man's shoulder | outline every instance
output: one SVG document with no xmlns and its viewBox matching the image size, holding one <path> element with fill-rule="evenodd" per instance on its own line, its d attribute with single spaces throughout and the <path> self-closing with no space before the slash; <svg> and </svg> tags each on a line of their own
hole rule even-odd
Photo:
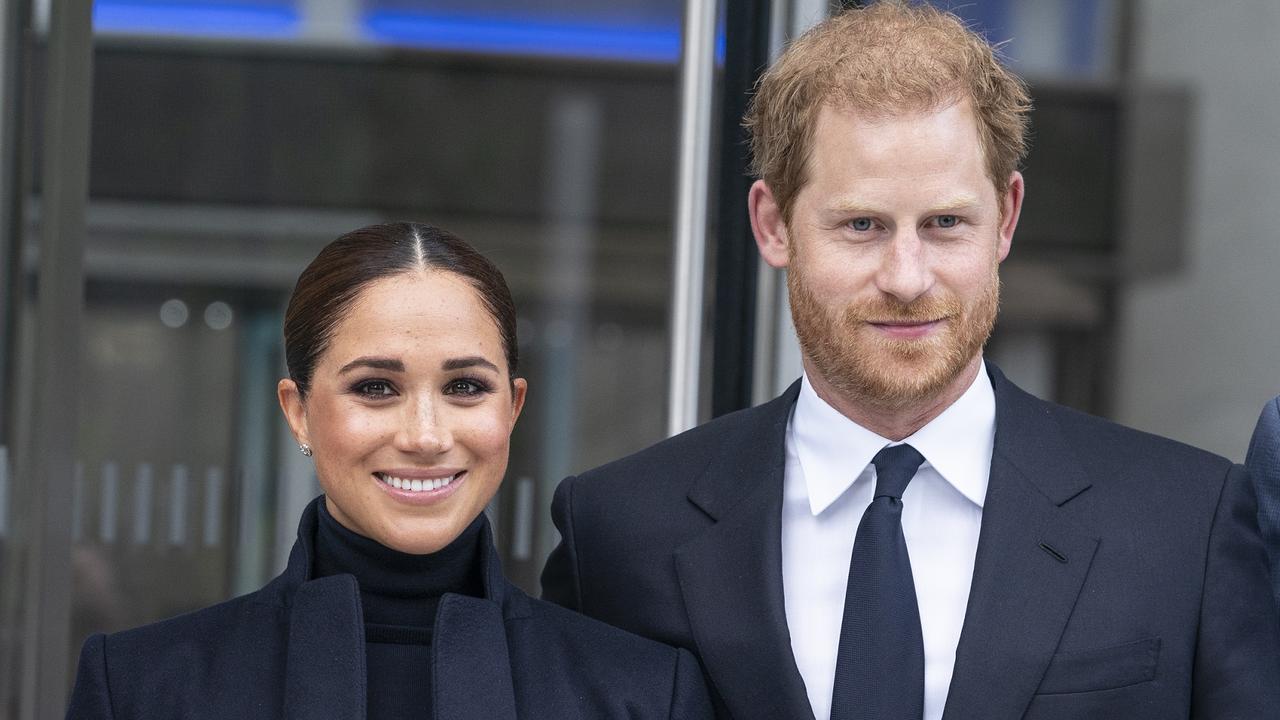
<svg viewBox="0 0 1280 720">
<path fill-rule="evenodd" d="M 1252 472 L 1270 475 L 1280 475 L 1280 395 L 1267 401 L 1259 417 L 1249 444 L 1246 463 Z"/>
<path fill-rule="evenodd" d="M 1098 470 L 1137 469 L 1169 475 L 1204 477 L 1205 473 L 1221 476 L 1233 463 L 1227 458 L 1184 442 L 1128 426 L 1121 423 L 1023 393 L 1042 412 L 1050 418 L 1085 465 Z"/>
<path fill-rule="evenodd" d="M 579 474 L 578 485 L 603 486 L 640 480 L 668 485 L 675 484 L 685 487 L 690 480 L 700 475 L 714 463 L 734 454 L 740 449 L 760 442 L 771 441 L 781 444 L 786 422 L 795 400 L 795 387 L 769 402 L 723 415 L 696 427 L 660 441 L 644 449 Z"/>
</svg>

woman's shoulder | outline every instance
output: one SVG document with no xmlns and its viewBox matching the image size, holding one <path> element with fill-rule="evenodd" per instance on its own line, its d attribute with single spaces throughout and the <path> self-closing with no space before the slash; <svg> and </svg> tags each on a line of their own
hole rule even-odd
<svg viewBox="0 0 1280 720">
<path fill-rule="evenodd" d="M 278 663 L 287 638 L 288 624 L 281 619 L 284 607 L 265 601 L 260 591 L 140 627 L 108 634 L 96 633 L 86 640 L 80 655 L 76 679 L 67 718 L 218 717 L 251 717 L 244 711 L 280 693 L 272 687 L 258 688 L 263 679 L 279 675 Z M 242 691 L 232 694 L 215 692 L 216 687 L 239 687 Z M 219 704 L 208 705 L 211 697 L 219 698 Z"/>
<path fill-rule="evenodd" d="M 668 672 L 678 662 L 678 649 L 615 627 L 552 603 L 529 597 L 529 627 L 525 632 L 545 649 L 554 649 L 577 656 L 581 659 L 602 658 L 606 665 L 617 668 L 626 668 L 627 672 L 646 667 L 651 671 Z"/>
<path fill-rule="evenodd" d="M 148 665 L 157 662 L 194 661 L 199 655 L 206 658 L 222 653 L 236 653 L 246 638 L 256 638 L 255 642 L 260 645 L 273 635 L 272 626 L 288 629 L 281 621 L 284 606 L 274 602 L 266 588 L 213 605 L 127 630 L 95 635 L 103 653 L 116 663 Z"/>
<path fill-rule="evenodd" d="M 711 706 L 700 667 L 691 652 L 662 644 L 547 602 L 529 598 L 529 612 L 520 628 L 508 627 L 513 674 L 518 688 L 524 684 L 540 688 L 557 687 L 573 698 L 572 706 L 586 711 L 585 717 L 712 718 Z M 536 706 L 545 690 L 524 699 Z"/>
</svg>

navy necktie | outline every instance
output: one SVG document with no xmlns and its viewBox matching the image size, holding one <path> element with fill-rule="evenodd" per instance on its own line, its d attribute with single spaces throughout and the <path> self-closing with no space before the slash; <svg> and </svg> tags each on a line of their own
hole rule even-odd
<svg viewBox="0 0 1280 720">
<path fill-rule="evenodd" d="M 908 444 L 883 448 L 872 461 L 876 469 L 875 496 L 859 523 L 853 548 L 835 672 L 831 720 L 921 720 L 923 713 L 924 679 L 924 653 L 918 606 L 907 548 L 901 525 L 902 494 L 925 458 Z"/>
</svg>

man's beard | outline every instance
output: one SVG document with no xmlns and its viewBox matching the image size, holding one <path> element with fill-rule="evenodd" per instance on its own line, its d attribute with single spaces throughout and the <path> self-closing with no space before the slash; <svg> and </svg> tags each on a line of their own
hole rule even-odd
<svg viewBox="0 0 1280 720">
<path fill-rule="evenodd" d="M 900 410 L 937 398 L 973 360 L 989 338 L 998 311 L 999 285 L 997 266 L 993 264 L 986 289 L 969 308 L 953 296 L 925 297 L 906 304 L 886 296 L 838 308 L 823 306 L 794 265 L 788 273 L 788 289 L 793 319 L 802 350 L 823 380 L 846 401 L 884 410 Z M 923 339 L 892 339 L 868 325 L 868 321 L 918 323 L 944 319 L 945 324 Z"/>
</svg>

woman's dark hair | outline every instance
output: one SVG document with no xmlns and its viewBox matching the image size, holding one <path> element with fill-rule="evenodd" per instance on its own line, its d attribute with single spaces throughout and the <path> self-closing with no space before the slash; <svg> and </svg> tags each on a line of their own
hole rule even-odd
<svg viewBox="0 0 1280 720">
<path fill-rule="evenodd" d="M 518 357 L 514 303 L 504 277 L 495 265 L 459 237 L 439 228 L 419 223 L 392 223 L 368 226 L 347 233 L 325 246 L 298 278 L 286 311 L 283 330 L 288 373 L 303 397 L 307 395 L 317 362 L 328 346 L 335 328 L 347 314 L 358 295 L 370 284 L 381 279 L 416 270 L 438 270 L 454 273 L 470 282 L 494 320 L 503 343 L 510 376 L 516 377 Z"/>
</svg>

